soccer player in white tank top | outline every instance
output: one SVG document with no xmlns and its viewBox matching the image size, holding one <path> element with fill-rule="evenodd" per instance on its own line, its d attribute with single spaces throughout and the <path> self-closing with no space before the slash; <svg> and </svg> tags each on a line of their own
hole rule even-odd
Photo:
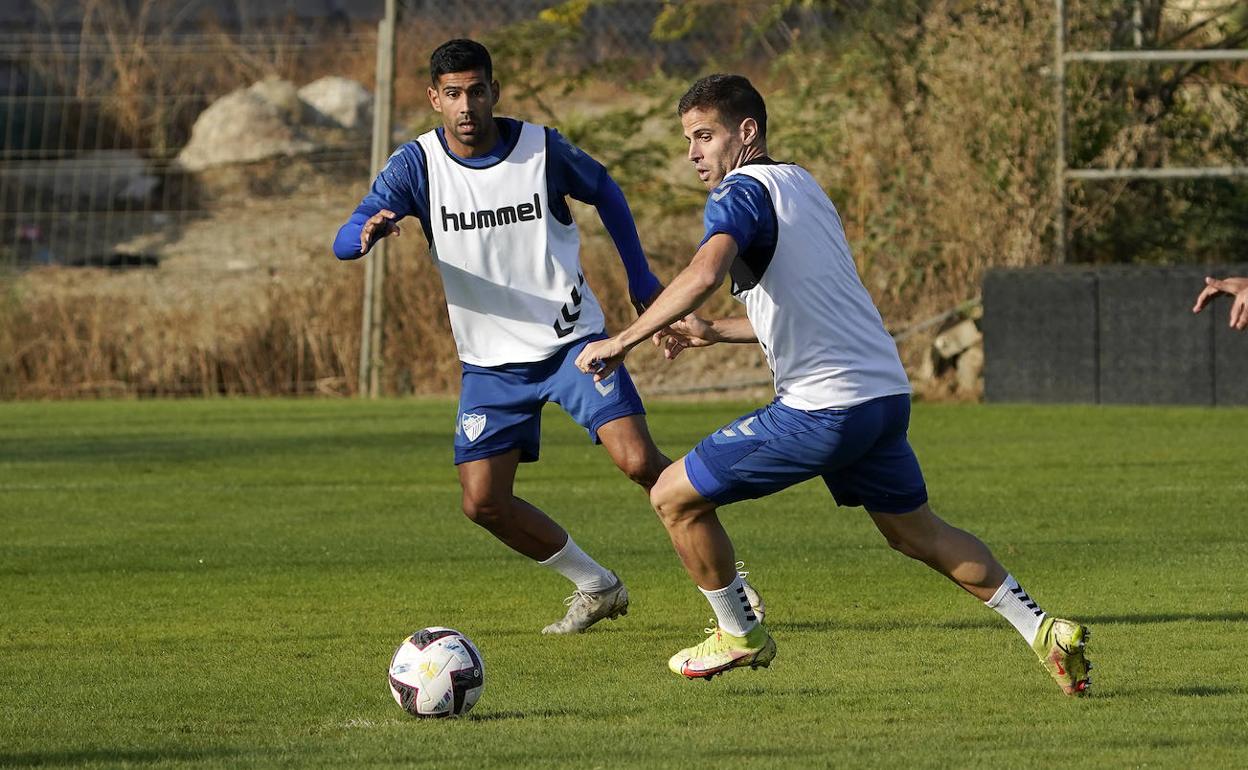
<svg viewBox="0 0 1248 770">
<path fill-rule="evenodd" d="M 1004 616 L 1021 633 L 1066 695 L 1087 693 L 1090 666 L 1083 652 L 1087 629 L 1077 623 L 1047 616 L 977 538 L 944 522 L 930 510 L 920 469 L 906 438 L 910 392 L 894 345 L 856 272 L 836 209 L 804 168 L 774 162 L 767 156 L 765 103 L 749 81 L 740 76 L 714 75 L 698 80 L 682 98 L 678 110 L 689 147 L 688 158 L 709 190 L 705 239 L 689 265 L 633 324 L 614 337 L 586 345 L 577 360 L 579 369 L 598 378 L 610 375 L 634 346 L 651 337 L 673 358 L 685 349 L 723 342 L 760 342 L 774 373 L 777 400 L 723 427 L 663 472 L 650 497 L 686 570 L 716 611 L 717 627 L 708 639 L 671 657 L 668 667 L 687 678 L 709 678 L 734 668 L 767 666 L 776 654 L 776 643 L 750 608 L 735 570 L 733 545 L 715 513 L 719 505 L 762 496 L 820 475 L 840 505 L 863 506 L 891 547 L 933 568 Z M 746 304 L 747 316 L 708 321 L 693 314 L 731 274 L 733 294 Z"/>
</svg>

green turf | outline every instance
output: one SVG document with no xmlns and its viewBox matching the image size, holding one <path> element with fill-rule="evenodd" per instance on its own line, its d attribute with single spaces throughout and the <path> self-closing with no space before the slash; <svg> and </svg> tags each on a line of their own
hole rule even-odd
<svg viewBox="0 0 1248 770">
<path fill-rule="evenodd" d="M 519 493 L 548 510 L 629 583 L 634 605 L 626 618 L 575 638 L 542 638 L 536 630 L 560 614 L 566 583 L 508 551 L 461 516 L 449 449 L 455 406 L 445 401 L 222 401 L 0 404 L 0 766 L 202 767 L 517 766 L 561 767 L 1026 766 L 1248 766 L 1248 410 L 918 406 L 911 431 L 938 512 L 981 535 L 1045 608 L 1092 624 L 1095 697 L 1078 702 L 1063 698 L 1015 632 L 991 612 L 925 568 L 887 549 L 860 509 L 836 509 L 818 481 L 723 513 L 767 603 L 780 654 L 769 671 L 737 671 L 710 683 L 681 681 L 666 670 L 667 656 L 698 638 L 710 610 L 683 574 L 643 496 L 557 410 L 547 410 L 542 463 L 522 467 Z M 489 667 L 486 693 L 470 717 L 456 721 L 414 721 L 393 704 L 384 681 L 387 659 L 403 636 L 428 624 L 457 626 L 477 642 Z M 665 449 L 676 455 L 745 406 L 720 403 L 653 405 L 651 427 Z"/>
</svg>

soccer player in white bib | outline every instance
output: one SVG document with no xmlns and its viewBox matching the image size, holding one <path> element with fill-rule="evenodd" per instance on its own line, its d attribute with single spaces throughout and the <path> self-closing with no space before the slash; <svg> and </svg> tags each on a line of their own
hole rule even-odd
<svg viewBox="0 0 1248 770">
<path fill-rule="evenodd" d="M 891 547 L 925 563 L 1000 613 L 1019 631 L 1066 694 L 1082 695 L 1089 685 L 1085 626 L 1045 614 L 976 537 L 944 522 L 931 511 L 921 470 L 907 439 L 911 391 L 894 344 L 858 276 L 836 209 L 813 177 L 800 166 L 773 161 L 767 154 L 765 101 L 745 77 L 713 74 L 696 82 L 681 99 L 678 110 L 696 173 L 711 192 L 705 210 L 705 237 L 691 262 L 635 322 L 615 337 L 588 344 L 577 359 L 578 368 L 596 378 L 610 377 L 634 346 L 653 336 L 671 358 L 686 349 L 720 343 L 760 342 L 773 373 L 777 399 L 713 433 L 664 471 L 650 495 L 682 562 L 715 611 L 717 626 L 707 639 L 672 656 L 668 667 L 687 678 L 708 678 L 737 667 L 767 666 L 776 654 L 776 644 L 750 606 L 734 568 L 733 546 L 715 513 L 720 505 L 761 497 L 819 475 L 839 505 L 864 507 Z M 745 304 L 746 316 L 709 321 L 692 314 L 730 276 L 732 294 Z"/>
<path fill-rule="evenodd" d="M 647 265 L 625 196 L 602 165 L 569 143 L 556 130 L 492 114 L 500 94 L 488 50 L 476 41 L 456 39 L 439 46 L 431 55 L 428 97 L 443 125 L 398 148 L 334 241 L 338 259 L 362 258 L 380 238 L 400 235 L 399 220 L 412 215 L 419 220 L 442 279 L 451 325 L 462 367 L 461 394 L 454 446 L 464 513 L 512 549 L 561 574 L 574 584 L 564 617 L 544 627 L 543 633 L 579 633 L 600 620 L 627 614 L 629 593 L 618 576 L 585 553 L 553 518 L 512 492 L 518 464 L 539 459 L 541 410 L 547 401 L 559 404 L 631 479 L 649 491 L 669 460 L 660 453 L 649 435 L 637 390 L 625 369 L 591 382 L 575 368 L 575 357 L 587 342 L 604 337 L 604 313 L 581 271 L 578 232 L 565 197 L 595 205 L 627 271 L 630 295 L 639 309 L 663 289 Z M 755 607 L 762 602 L 750 588 Z"/>
</svg>

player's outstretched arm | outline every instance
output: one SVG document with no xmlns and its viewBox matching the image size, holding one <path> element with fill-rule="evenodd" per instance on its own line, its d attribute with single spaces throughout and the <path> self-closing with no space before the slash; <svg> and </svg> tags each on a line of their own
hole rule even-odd
<svg viewBox="0 0 1248 770">
<path fill-rule="evenodd" d="M 582 372 L 594 374 L 596 381 L 605 378 L 621 364 L 629 351 L 638 344 L 702 305 L 723 282 L 737 253 L 736 241 L 729 234 L 717 233 L 703 244 L 690 263 L 655 300 L 643 314 L 626 329 L 613 337 L 588 344 L 576 359 L 576 365 Z"/>
<path fill-rule="evenodd" d="M 1230 277 L 1220 280 L 1210 277 L 1206 277 L 1206 285 L 1199 295 L 1193 308 L 1193 313 L 1199 313 L 1218 296 L 1224 294 L 1234 297 L 1229 319 L 1229 324 L 1233 329 L 1242 330 L 1248 327 L 1248 277 Z"/>
<path fill-rule="evenodd" d="M 364 256 L 382 238 L 402 234 L 398 222 L 408 216 L 419 217 L 428 232 L 428 189 L 423 170 L 423 154 L 415 143 L 410 143 L 397 150 L 374 180 L 370 189 L 347 221 L 339 230 L 334 241 L 333 250 L 338 260 L 353 260 Z"/>
<path fill-rule="evenodd" d="M 397 223 L 398 216 L 394 212 L 387 209 L 383 209 L 368 219 L 361 229 L 359 240 L 361 254 L 366 254 L 379 240 L 392 235 L 396 237 L 401 236 L 401 229 Z"/>
<path fill-rule="evenodd" d="M 757 336 L 748 317 L 743 316 L 709 320 L 703 319 L 695 313 L 691 313 L 684 318 L 657 332 L 652 337 L 653 344 L 663 348 L 665 357 L 669 360 L 673 359 L 686 349 L 692 348 L 705 347 L 721 342 L 732 343 L 744 343 L 757 342 Z"/>
</svg>

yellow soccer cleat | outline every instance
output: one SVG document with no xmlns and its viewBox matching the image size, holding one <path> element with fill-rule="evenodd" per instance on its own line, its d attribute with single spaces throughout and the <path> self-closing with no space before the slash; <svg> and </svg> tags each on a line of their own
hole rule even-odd
<svg viewBox="0 0 1248 770">
<path fill-rule="evenodd" d="M 776 644 L 761 622 L 743 637 L 732 636 L 719 628 L 707 629 L 710 636 L 698 645 L 681 650 L 669 659 L 669 667 L 673 672 L 691 679 L 698 678 L 708 680 L 714 676 L 734 668 L 747 667 L 755 669 L 759 667 L 768 667 L 776 654 Z"/>
<path fill-rule="evenodd" d="M 1077 697 L 1087 695 L 1091 684 L 1089 673 L 1093 667 L 1085 655 L 1086 643 L 1092 632 L 1084 626 L 1070 620 L 1048 617 L 1043 621 L 1032 646 L 1042 663 L 1066 695 Z"/>
</svg>

